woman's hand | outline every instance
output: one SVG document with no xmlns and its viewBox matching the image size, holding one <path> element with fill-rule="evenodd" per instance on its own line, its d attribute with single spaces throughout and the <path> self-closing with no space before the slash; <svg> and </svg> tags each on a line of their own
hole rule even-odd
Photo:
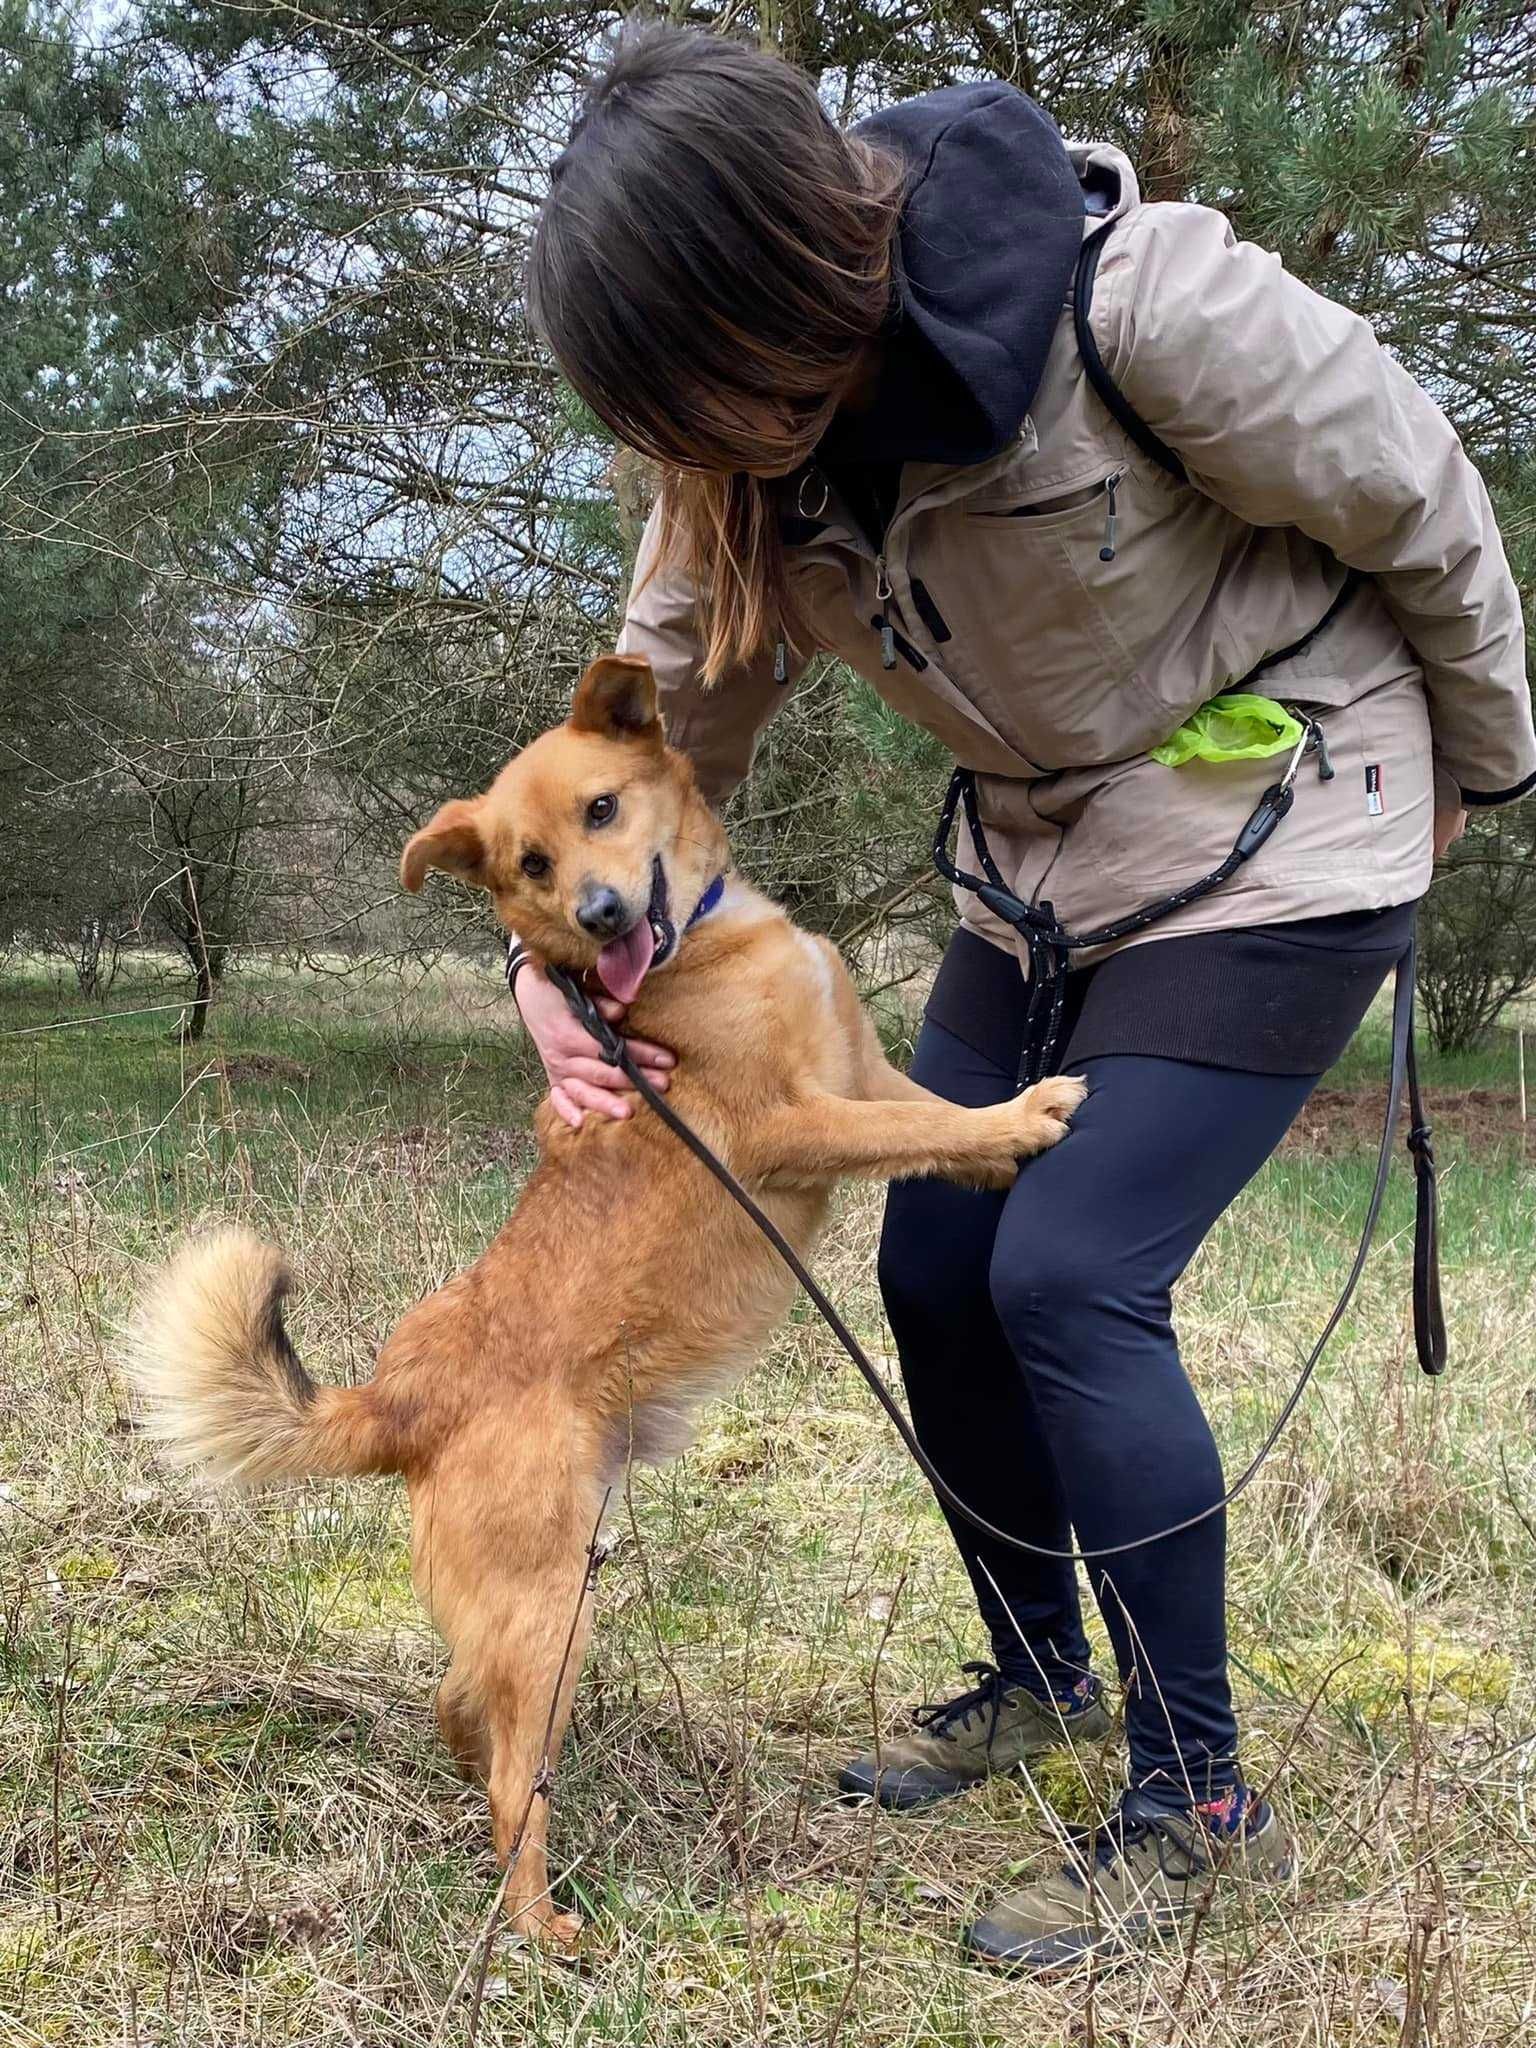
<svg viewBox="0 0 1536 2048">
<path fill-rule="evenodd" d="M 1436 810 L 1434 817 L 1433 832 L 1433 852 L 1435 861 L 1442 859 L 1451 845 L 1464 835 L 1467 822 L 1467 812 L 1465 808 Z"/>
<path fill-rule="evenodd" d="M 588 1113 L 622 1120 L 632 1114 L 637 1099 L 620 1070 L 603 1062 L 596 1042 L 574 1018 L 558 990 L 549 981 L 539 961 L 531 959 L 517 972 L 514 993 L 519 1012 L 540 1056 L 550 1084 L 550 1099 L 557 1114 L 573 1129 L 579 1129 Z M 652 1085 L 664 1092 L 676 1058 L 668 1049 L 632 1037 L 626 1041 L 630 1055 Z M 604 1019 L 621 1026 L 627 1007 L 605 996 L 596 1004 Z"/>
</svg>

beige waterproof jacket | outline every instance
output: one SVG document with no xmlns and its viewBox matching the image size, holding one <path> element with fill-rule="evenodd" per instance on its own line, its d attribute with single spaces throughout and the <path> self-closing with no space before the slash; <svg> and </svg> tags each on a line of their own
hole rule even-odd
<svg viewBox="0 0 1536 2048">
<path fill-rule="evenodd" d="M 1166 768 L 1147 756 L 1198 707 L 1317 625 L 1352 567 L 1369 578 L 1307 651 L 1268 672 L 1256 690 L 1319 714 L 1337 774 L 1326 782 L 1306 763 L 1290 815 L 1232 883 L 1148 932 L 1146 938 L 1393 905 L 1419 897 L 1430 880 L 1433 809 L 1511 800 L 1536 782 L 1536 751 L 1518 598 L 1482 481 L 1436 404 L 1380 347 L 1366 321 L 1315 294 L 1204 206 L 1141 202 L 1129 163 L 1113 148 L 1073 149 L 1080 173 L 1095 164 L 1120 181 L 1092 301 L 1091 325 L 1106 367 L 1137 412 L 1183 459 L 1190 481 L 1179 484 L 1128 439 L 1086 381 L 1066 305 L 1030 415 L 1013 446 L 977 467 L 905 466 L 883 560 L 901 657 L 891 671 L 880 663 L 878 565 L 835 494 L 814 508 L 827 524 L 789 557 L 798 600 L 818 650 L 833 652 L 979 774 L 981 814 L 998 865 L 1021 896 L 1049 899 L 1067 927 L 1082 932 L 1217 867 L 1278 766 L 1274 760 Z M 656 562 L 654 521 L 643 544 L 621 644 L 655 664 L 671 738 L 694 758 L 709 795 L 721 800 L 747 772 L 757 735 L 785 697 L 770 652 L 711 691 L 700 685 L 693 596 L 685 575 Z M 1008 948 L 1014 937 L 969 896 L 959 899 L 964 921 Z M 1111 481 L 1118 523 L 1112 560 L 1102 560 Z"/>
</svg>

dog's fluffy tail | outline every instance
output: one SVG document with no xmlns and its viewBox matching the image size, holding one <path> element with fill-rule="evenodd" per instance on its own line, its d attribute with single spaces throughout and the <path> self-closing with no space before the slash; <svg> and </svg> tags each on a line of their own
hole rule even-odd
<svg viewBox="0 0 1536 2048">
<path fill-rule="evenodd" d="M 396 1469 L 394 1446 L 374 1388 L 321 1388 L 308 1376 L 287 1336 L 281 1309 L 292 1278 L 282 1255 L 245 1229 L 231 1228 L 190 1244 L 173 1257 L 144 1299 L 127 1336 L 126 1363 L 140 1394 L 144 1427 L 166 1445 L 176 1462 L 200 1467 L 219 1480 L 250 1486 L 286 1479 L 357 1475 Z"/>
</svg>

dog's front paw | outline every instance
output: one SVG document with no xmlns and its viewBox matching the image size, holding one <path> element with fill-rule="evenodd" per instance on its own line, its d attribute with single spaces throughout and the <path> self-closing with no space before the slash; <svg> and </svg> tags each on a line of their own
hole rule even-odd
<svg viewBox="0 0 1536 2048">
<path fill-rule="evenodd" d="M 1028 1156 L 1053 1147 L 1066 1135 L 1070 1117 L 1086 1097 L 1088 1085 L 1081 1077 L 1056 1076 L 1040 1081 L 1027 1089 L 1009 1105 L 1016 1119 L 1014 1127 L 1020 1156 Z"/>
</svg>

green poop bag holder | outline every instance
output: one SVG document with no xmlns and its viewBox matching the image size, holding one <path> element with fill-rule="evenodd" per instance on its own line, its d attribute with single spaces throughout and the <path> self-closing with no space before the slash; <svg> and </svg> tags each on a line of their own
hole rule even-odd
<svg viewBox="0 0 1536 2048">
<path fill-rule="evenodd" d="M 1201 707 L 1162 744 L 1151 750 L 1151 759 L 1174 769 L 1196 759 L 1218 764 L 1264 758 L 1296 749 L 1303 736 L 1304 723 L 1278 702 L 1259 695 L 1235 693 L 1214 698 Z"/>
</svg>

